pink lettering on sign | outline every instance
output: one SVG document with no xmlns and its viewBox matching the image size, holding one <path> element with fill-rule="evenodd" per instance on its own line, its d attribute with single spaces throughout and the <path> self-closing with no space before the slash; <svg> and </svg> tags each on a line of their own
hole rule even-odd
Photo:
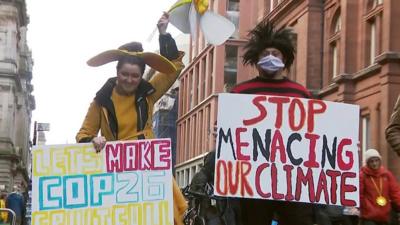
<svg viewBox="0 0 400 225">
<path fill-rule="evenodd" d="M 163 170 L 171 168 L 171 162 L 170 158 L 171 154 L 171 144 L 170 140 L 162 139 L 158 139 L 156 140 L 134 141 L 130 142 L 116 143 L 112 143 L 106 144 L 105 150 L 106 158 L 106 164 L 107 172 L 111 173 L 114 172 L 133 171 L 140 170 Z"/>
</svg>

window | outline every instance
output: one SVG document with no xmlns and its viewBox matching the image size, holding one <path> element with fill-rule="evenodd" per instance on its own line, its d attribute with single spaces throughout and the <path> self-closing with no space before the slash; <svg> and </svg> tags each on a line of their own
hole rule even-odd
<svg viewBox="0 0 400 225">
<path fill-rule="evenodd" d="M 190 156 L 189 157 L 190 145 L 190 118 L 186 120 L 185 125 L 185 135 L 186 133 L 185 142 L 185 149 L 182 150 L 185 152 L 185 156 L 184 160 L 188 160 Z"/>
<path fill-rule="evenodd" d="M 190 170 L 191 170 L 190 175 L 190 179 L 191 181 L 196 173 L 196 167 L 198 166 L 195 165 L 191 167 Z"/>
<path fill-rule="evenodd" d="M 4 29 L 0 28 L 0 59 L 2 59 L 2 60 L 7 56 L 6 53 L 7 47 L 6 47 L 8 43 L 7 42 L 7 31 Z"/>
<path fill-rule="evenodd" d="M 2 134 L 4 129 L 3 130 L 3 126 L 6 124 L 3 122 L 3 107 L 0 103 L 0 134 L 4 135 Z M 1 91 L 1 87 L 0 89 Z"/>
<path fill-rule="evenodd" d="M 278 7 L 276 6 L 278 5 L 282 2 L 284 1 L 282 0 L 270 0 L 270 10 L 271 12 L 274 8 Z"/>
<path fill-rule="evenodd" d="M 370 25 L 370 64 L 374 64 L 375 60 L 376 52 L 376 26 L 375 21 L 371 21 L 369 25 Z"/>
<path fill-rule="evenodd" d="M 363 156 L 365 152 L 370 146 L 370 120 L 368 116 L 364 116 L 366 117 L 362 117 L 361 122 L 362 135 L 361 140 L 362 141 L 361 146 L 362 154 Z"/>
<path fill-rule="evenodd" d="M 184 186 L 185 186 L 189 185 L 191 180 L 190 177 L 190 169 L 188 168 L 186 169 L 185 170 L 185 177 Z"/>
<path fill-rule="evenodd" d="M 198 104 L 200 96 L 200 92 L 199 83 L 200 83 L 199 76 L 199 63 L 197 63 L 194 68 L 194 73 L 193 84 L 194 94 L 193 104 L 194 106 Z"/>
<path fill-rule="evenodd" d="M 186 107 L 186 103 L 185 99 L 186 95 L 184 95 L 184 91 L 179 91 L 179 97 L 180 107 L 179 105 L 180 114 L 184 114 Z M 183 77 L 180 83 L 180 90 L 185 90 L 186 83 L 186 79 L 187 78 Z"/>
<path fill-rule="evenodd" d="M 195 174 L 199 171 L 203 164 L 203 157 L 201 157 L 183 166 L 181 166 L 178 168 L 176 168 L 176 180 L 178 184 L 178 186 L 182 188 L 187 186 L 190 185 L 191 182 Z"/>
<path fill-rule="evenodd" d="M 227 2 L 227 12 L 226 10 L 227 17 L 235 26 L 235 31 L 232 35 L 231 38 L 239 38 L 239 7 L 240 9 L 239 4 L 240 4 L 239 0 L 230 0 L 228 1 Z"/>
<path fill-rule="evenodd" d="M 340 71 L 339 69 L 340 67 L 339 63 L 340 61 L 340 38 L 341 24 L 341 20 L 340 9 L 338 9 L 333 18 L 330 29 L 329 48 L 329 64 L 330 64 L 329 68 L 331 76 L 331 78 L 334 78 L 339 75 Z"/>
<path fill-rule="evenodd" d="M 270 11 L 272 11 L 274 7 L 274 1 L 276 0 L 270 0 Z"/>
<path fill-rule="evenodd" d="M 334 33 L 336 33 L 340 31 L 341 29 L 341 19 L 340 15 L 338 15 L 334 23 Z"/>
<path fill-rule="evenodd" d="M 234 86 L 236 84 L 237 80 L 237 64 L 238 46 L 228 45 L 226 45 L 225 52 L 225 56 L 224 75 L 224 89 L 228 90 Z"/>
<path fill-rule="evenodd" d="M 337 44 L 333 45 L 332 46 L 332 74 L 333 78 L 337 76 L 338 74 L 338 58 L 339 54 L 338 53 L 338 49 L 336 45 Z"/>
<path fill-rule="evenodd" d="M 213 56 L 214 52 L 212 49 L 209 53 L 208 64 L 208 85 L 207 96 L 212 94 L 213 90 L 213 74 L 214 58 Z"/>
<path fill-rule="evenodd" d="M 198 148 L 197 144 L 199 136 L 198 138 L 197 134 L 198 129 L 197 126 L 197 114 L 194 114 L 192 118 L 192 127 L 191 125 L 192 133 L 192 145 L 190 149 L 191 152 L 195 157 L 198 149 Z"/>
<path fill-rule="evenodd" d="M 210 137 L 212 137 L 212 132 L 210 122 L 211 124 L 211 109 L 209 104 L 205 109 L 206 113 L 206 120 L 205 118 L 206 123 L 207 139 L 205 145 L 207 147 L 210 141 Z"/>
<path fill-rule="evenodd" d="M 199 97 L 199 101 L 200 101 L 204 100 L 207 96 L 206 91 L 206 75 L 207 71 L 206 66 L 206 58 L 205 56 L 202 60 L 202 64 L 201 62 L 202 67 L 201 76 L 202 74 L 200 82 L 201 88 L 201 96 Z"/>
<path fill-rule="evenodd" d="M 372 0 L 372 8 L 373 8 L 381 4 L 383 4 L 383 0 Z"/>
<path fill-rule="evenodd" d="M 364 13 L 365 29 L 364 37 L 365 54 L 364 52 L 365 57 L 364 60 L 365 66 L 374 65 L 376 56 L 380 54 L 382 49 L 382 42 L 381 44 L 382 36 L 382 20 L 383 8 L 382 6 L 383 0 L 369 0 L 367 3 L 366 12 Z"/>
<path fill-rule="evenodd" d="M 190 106 L 189 110 L 193 108 L 195 103 L 194 100 L 194 82 L 195 82 L 193 78 L 193 70 L 189 72 L 189 86 L 190 88 L 189 93 L 190 91 L 189 98 L 189 102 Z"/>
<path fill-rule="evenodd" d="M 201 109 L 199 112 L 199 127 L 200 125 L 199 132 L 199 138 L 200 144 L 199 142 L 200 147 L 200 151 L 198 152 L 202 152 L 203 148 L 204 150 L 205 136 L 205 128 L 204 130 L 206 119 L 205 121 L 204 114 L 204 109 Z"/>
</svg>

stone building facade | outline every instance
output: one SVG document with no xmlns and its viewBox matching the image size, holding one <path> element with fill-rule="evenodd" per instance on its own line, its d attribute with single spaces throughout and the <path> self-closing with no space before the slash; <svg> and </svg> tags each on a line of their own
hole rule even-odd
<svg viewBox="0 0 400 225">
<path fill-rule="evenodd" d="M 31 157 L 30 150 L 31 145 L 30 138 L 31 113 L 35 106 L 35 100 L 31 93 L 33 89 L 31 82 L 32 76 L 32 57 L 26 41 L 27 27 L 29 20 L 26 10 L 26 5 L 25 0 L 1 0 L 0 3 L 0 189 L 7 191 L 11 191 L 13 185 L 20 185 L 23 191 L 28 187 Z"/>
</svg>

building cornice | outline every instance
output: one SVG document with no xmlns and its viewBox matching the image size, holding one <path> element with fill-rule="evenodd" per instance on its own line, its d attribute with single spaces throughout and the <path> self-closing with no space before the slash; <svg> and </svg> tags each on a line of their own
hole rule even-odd
<svg viewBox="0 0 400 225">
<path fill-rule="evenodd" d="M 375 58 L 376 62 L 381 65 L 389 63 L 399 63 L 400 61 L 400 52 L 384 52 L 384 53 L 380 55 Z"/>
<path fill-rule="evenodd" d="M 353 74 L 353 80 L 356 81 L 363 80 L 376 74 L 380 72 L 381 68 L 381 65 L 375 63 Z"/>
<path fill-rule="evenodd" d="M 321 90 L 319 91 L 318 96 L 320 98 L 322 98 L 336 92 L 338 90 L 339 86 L 339 85 L 335 83 L 331 83 L 331 84 L 325 87 Z"/>
<path fill-rule="evenodd" d="M 7 4 L 15 6 L 18 10 L 19 20 L 19 26 L 27 26 L 29 23 L 29 17 L 27 13 L 27 9 L 25 0 L 0 0 L 0 5 L 3 4 Z"/>
<path fill-rule="evenodd" d="M 321 99 L 322 98 L 333 93 L 337 91 L 340 85 L 344 84 L 354 84 L 354 83 L 368 78 L 379 73 L 381 69 L 381 65 L 375 63 L 353 74 L 341 74 L 332 79 L 332 83 L 321 90 L 319 91 L 318 95 Z"/>
</svg>

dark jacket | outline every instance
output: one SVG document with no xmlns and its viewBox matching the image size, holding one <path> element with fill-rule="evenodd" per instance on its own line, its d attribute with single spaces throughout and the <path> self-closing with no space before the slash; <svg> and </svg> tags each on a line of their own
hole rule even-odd
<svg viewBox="0 0 400 225">
<path fill-rule="evenodd" d="M 239 200 L 234 198 L 217 197 L 216 204 L 217 212 L 215 213 L 210 205 L 209 199 L 205 199 L 201 204 L 203 204 L 203 208 L 208 209 L 205 211 L 214 212 L 212 213 L 206 213 L 206 220 L 209 222 L 206 224 L 213 224 L 236 225 L 241 225 L 242 223 L 240 204 Z M 206 194 L 205 187 L 207 183 L 212 184 L 214 183 L 215 152 L 216 151 L 210 151 L 205 157 L 203 166 L 199 172 L 195 174 L 191 182 L 190 186 L 190 190 L 196 193 Z M 208 217 L 216 217 L 216 213 L 218 217 L 218 220 L 214 219 L 208 220 Z"/>
<path fill-rule="evenodd" d="M 15 192 L 13 192 L 9 194 L 6 200 L 6 206 L 7 208 L 12 210 L 16 213 L 16 217 L 19 218 L 24 218 L 25 216 L 25 203 L 24 199 L 22 195 Z"/>
</svg>

